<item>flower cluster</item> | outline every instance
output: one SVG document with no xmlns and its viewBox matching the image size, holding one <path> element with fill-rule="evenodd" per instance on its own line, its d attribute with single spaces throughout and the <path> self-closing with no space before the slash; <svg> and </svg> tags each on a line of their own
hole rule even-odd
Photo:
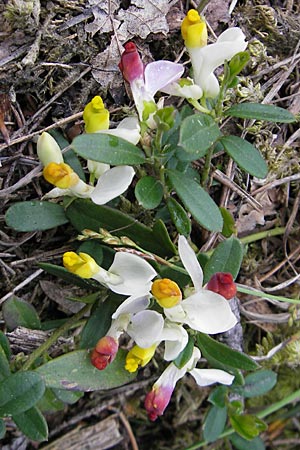
<svg viewBox="0 0 300 450">
<path fill-rule="evenodd" d="M 101 371 L 113 361 L 117 353 L 120 336 L 125 332 L 136 343 L 127 355 L 125 368 L 130 372 L 135 372 L 138 368 L 146 365 L 152 358 L 158 345 L 164 341 L 164 360 L 171 362 L 146 398 L 145 405 L 151 420 L 162 414 L 169 401 L 176 382 L 188 372 L 195 378 L 198 385 L 204 386 L 217 382 L 230 385 L 234 377 L 221 370 L 196 368 L 196 364 L 200 358 L 200 350 L 195 347 L 191 358 L 180 370 L 173 362 L 185 348 L 189 339 L 188 331 L 198 331 L 209 334 L 222 333 L 232 328 L 237 322 L 226 299 L 235 294 L 235 286 L 231 274 L 217 274 L 218 283 L 213 283 L 212 290 L 203 287 L 203 272 L 195 254 L 185 237 L 179 236 L 178 251 L 183 266 L 191 278 L 193 286 L 185 298 L 176 282 L 165 278 L 161 279 L 151 265 L 141 257 L 128 252 L 117 252 L 110 268 L 106 270 L 99 266 L 92 257 L 84 253 L 66 252 L 63 258 L 64 266 L 71 272 L 83 278 L 92 278 L 116 293 L 128 296 L 112 315 L 112 323 L 106 335 L 99 340 L 91 355 L 92 364 Z M 156 309 L 151 309 L 151 299 L 157 303 Z M 223 291 L 221 296 L 217 291 Z"/>
</svg>

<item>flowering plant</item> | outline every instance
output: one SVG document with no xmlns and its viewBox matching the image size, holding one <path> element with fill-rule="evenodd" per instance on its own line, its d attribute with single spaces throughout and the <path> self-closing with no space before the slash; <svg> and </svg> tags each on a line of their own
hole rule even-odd
<svg viewBox="0 0 300 450">
<path fill-rule="evenodd" d="M 222 33 L 213 44 L 208 44 L 206 23 L 196 10 L 190 10 L 182 22 L 181 31 L 185 46 L 191 61 L 191 72 L 184 78 L 184 65 L 165 60 L 153 61 L 145 66 L 134 42 L 125 43 L 119 66 L 125 82 L 129 84 L 136 113 L 124 118 L 116 128 L 110 128 L 110 114 L 99 94 L 92 98 L 83 110 L 84 132 L 76 137 L 68 147 L 63 149 L 50 133 L 42 132 L 37 141 L 37 155 L 43 169 L 43 188 L 54 187 L 39 200 L 14 204 L 8 211 L 6 217 L 7 224 L 18 231 L 43 231 L 59 226 L 70 225 L 80 234 L 69 242 L 61 265 L 42 263 L 40 268 L 90 292 L 79 299 L 86 305 L 59 327 L 55 324 L 53 333 L 42 346 L 25 358 L 20 372 L 16 363 L 12 374 L 4 351 L 0 359 L 11 389 L 20 384 L 25 393 L 17 388 L 19 397 L 26 399 L 26 405 L 14 407 L 8 402 L 1 408 L 1 385 L 0 390 L 0 409 L 4 415 L 11 415 L 16 422 L 38 416 L 39 424 L 44 423 L 37 404 L 45 394 L 45 389 L 85 391 L 111 389 L 132 381 L 139 370 L 155 360 L 162 372 L 145 398 L 144 405 L 150 420 L 155 420 L 165 412 L 177 382 L 190 374 L 199 387 L 220 383 L 209 397 L 213 405 L 204 424 L 205 442 L 212 442 L 222 435 L 228 417 L 233 430 L 243 439 L 254 440 L 267 425 L 256 415 L 246 414 L 242 400 L 246 393 L 244 375 L 246 371 L 254 371 L 254 379 L 263 377 L 255 360 L 243 352 L 221 342 L 239 327 L 239 314 L 233 308 L 238 287 L 234 280 L 238 275 L 244 252 L 241 241 L 235 236 L 234 219 L 229 212 L 218 206 L 212 183 L 214 167 L 213 158 L 221 157 L 220 164 L 225 164 L 230 158 L 245 175 L 262 179 L 267 176 L 268 167 L 260 151 L 251 142 L 232 134 L 225 121 L 239 119 L 255 119 L 289 123 L 294 121 L 294 116 L 281 108 L 253 103 L 228 104 L 228 93 L 239 84 L 239 75 L 249 60 L 245 35 L 240 28 L 230 28 Z M 54 340 L 75 327 L 78 331 L 75 341 L 78 346 L 57 358 L 48 353 Z M 210 253 L 198 250 L 210 232 L 219 237 L 219 242 Z M 187 100 L 183 107 L 171 106 L 165 102 L 167 95 L 172 95 L 175 103 L 179 97 Z M 223 76 L 217 77 L 214 70 L 223 65 Z M 274 377 L 264 385 L 267 392 L 274 384 Z M 30 384 L 36 384 L 35 396 L 31 396 Z M 240 402 L 232 401 L 232 396 L 238 396 Z"/>
</svg>

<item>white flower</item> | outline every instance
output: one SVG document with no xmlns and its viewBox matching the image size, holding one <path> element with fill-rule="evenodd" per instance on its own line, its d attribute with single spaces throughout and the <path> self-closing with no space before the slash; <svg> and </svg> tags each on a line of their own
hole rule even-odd
<svg viewBox="0 0 300 450">
<path fill-rule="evenodd" d="M 188 243 L 184 236 L 180 236 L 178 244 L 179 256 L 194 285 L 195 291 L 192 295 L 181 301 L 178 305 L 171 308 L 164 308 L 164 313 L 169 320 L 179 323 L 186 324 L 194 330 L 209 334 L 214 334 L 224 332 L 230 329 L 236 324 L 237 320 L 232 312 L 228 302 L 224 297 L 211 291 L 203 289 L 203 273 L 200 265 L 194 252 Z"/>
</svg>

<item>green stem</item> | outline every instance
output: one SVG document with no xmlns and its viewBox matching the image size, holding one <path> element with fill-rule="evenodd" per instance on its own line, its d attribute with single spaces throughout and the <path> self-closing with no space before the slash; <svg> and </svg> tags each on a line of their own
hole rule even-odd
<svg viewBox="0 0 300 450">
<path fill-rule="evenodd" d="M 205 163 L 201 177 L 201 183 L 202 187 L 206 187 L 207 186 L 210 169 L 213 152 L 214 147 L 212 145 L 208 150 L 205 157 Z"/>
<path fill-rule="evenodd" d="M 300 389 L 299 389 L 285 398 L 285 399 L 279 401 L 268 407 L 256 414 L 258 418 L 262 419 L 277 411 L 295 400 L 300 400 Z M 190 447 L 183 449 L 186 450 L 195 450 L 206 446 L 209 444 L 205 441 L 202 441 L 197 443 Z M 230 428 L 226 430 L 217 438 L 220 439 L 226 437 L 234 433 L 236 431 L 232 428 Z"/>
<path fill-rule="evenodd" d="M 209 2 L 211 0 L 201 0 L 197 8 L 197 10 L 199 13 L 200 14 Z"/>
<path fill-rule="evenodd" d="M 238 292 L 244 293 L 263 298 L 267 299 L 280 301 L 288 303 L 300 305 L 300 300 L 289 298 L 286 297 L 273 295 L 265 293 L 253 288 L 248 288 L 242 285 L 237 284 L 237 288 Z"/>
<path fill-rule="evenodd" d="M 284 234 L 287 228 L 283 227 L 279 227 L 277 228 L 276 228 L 260 232 L 252 234 L 253 235 L 246 236 L 240 239 L 240 241 L 244 244 L 248 244 L 265 238 Z"/>
<path fill-rule="evenodd" d="M 58 338 L 64 334 L 76 324 L 79 320 L 83 316 L 90 310 L 91 306 L 90 304 L 87 304 L 77 313 L 68 320 L 60 327 L 52 333 L 52 335 L 38 348 L 31 353 L 24 365 L 23 368 L 24 371 L 28 370 L 39 357 L 45 352 L 56 342 Z"/>
<path fill-rule="evenodd" d="M 191 98 L 187 100 L 195 109 L 206 114 L 212 115 L 212 111 L 208 109 L 204 106 L 200 104 L 197 100 Z"/>
</svg>

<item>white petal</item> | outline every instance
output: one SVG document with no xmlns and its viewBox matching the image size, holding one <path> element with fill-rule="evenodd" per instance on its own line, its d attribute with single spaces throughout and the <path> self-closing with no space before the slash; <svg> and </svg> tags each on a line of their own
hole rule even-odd
<svg viewBox="0 0 300 450">
<path fill-rule="evenodd" d="M 141 311 L 145 310 L 149 305 L 150 301 L 149 296 L 144 296 L 138 297 L 134 296 L 130 296 L 125 300 L 122 303 L 112 315 L 112 319 L 116 319 L 122 314 L 134 314 Z"/>
<path fill-rule="evenodd" d="M 167 318 L 170 321 L 180 323 L 187 323 L 185 322 L 186 316 L 186 314 L 184 310 L 181 305 L 182 305 L 182 301 L 180 304 L 171 308 L 164 308 L 164 313 Z"/>
<path fill-rule="evenodd" d="M 42 199 L 55 198 L 56 198 L 67 195 L 72 196 L 74 196 L 69 189 L 53 188 L 53 189 L 44 195 Z"/>
<path fill-rule="evenodd" d="M 147 311 L 142 311 L 132 316 L 129 326 L 128 324 L 127 332 L 131 338 L 135 341 L 137 345 L 143 348 L 147 348 L 160 341 L 160 337 L 163 329 L 164 324 L 164 320 L 162 315 L 154 311 L 145 310 Z"/>
<path fill-rule="evenodd" d="M 95 161 L 89 160 L 87 162 L 87 166 L 90 173 L 94 175 L 97 179 L 101 177 L 106 171 L 110 169 L 110 165 L 108 164 L 103 163 Z"/>
<path fill-rule="evenodd" d="M 161 60 L 150 63 L 146 65 L 144 74 L 145 82 L 145 86 L 147 91 L 150 95 L 154 96 L 156 92 L 160 90 L 167 85 L 179 79 L 184 71 L 184 66 L 180 64 L 175 63 L 168 61 Z"/>
<path fill-rule="evenodd" d="M 231 385 L 233 381 L 234 377 L 234 376 L 222 370 L 216 369 L 198 369 L 196 368 L 189 372 L 194 378 L 199 386 L 208 386 L 214 383 L 219 383 L 227 385 Z"/>
<path fill-rule="evenodd" d="M 118 284 L 108 284 L 108 287 L 115 292 L 124 295 L 142 295 L 147 293 L 150 291 L 152 282 L 151 281 L 157 274 L 156 272 L 150 264 L 142 258 L 133 254 L 125 252 L 118 252 L 115 256 L 113 263 L 109 269 L 110 273 L 118 275 L 122 278 L 122 282 Z"/>
<path fill-rule="evenodd" d="M 161 375 L 154 384 L 155 388 L 162 386 L 172 388 L 174 388 L 178 380 L 182 378 L 185 375 L 186 371 L 184 368 L 180 369 L 175 366 L 176 365 L 172 363 L 167 366 L 167 367 L 163 372 Z"/>
<path fill-rule="evenodd" d="M 99 179 L 91 195 L 91 199 L 95 204 L 102 205 L 107 203 L 111 200 L 117 197 L 125 191 L 129 186 L 135 174 L 134 169 L 130 166 L 117 166 L 105 172 Z"/>
<path fill-rule="evenodd" d="M 196 291 L 202 289 L 203 279 L 203 274 L 202 269 L 197 259 L 196 255 L 188 243 L 188 242 L 184 236 L 179 236 L 178 247 L 179 255 L 184 267 L 187 271 L 192 281 Z"/>
<path fill-rule="evenodd" d="M 188 334 L 186 330 L 181 326 L 177 324 L 169 322 L 165 322 L 165 325 L 161 337 L 161 341 L 165 341 L 165 345 L 164 360 L 169 361 L 174 360 L 179 354 L 186 346 L 188 341 Z"/>
<path fill-rule="evenodd" d="M 193 329 L 204 333 L 211 334 L 221 333 L 229 330 L 237 323 L 237 319 L 232 312 L 228 301 L 220 295 L 208 290 L 202 290 L 194 294 L 181 302 L 181 305 L 187 316 L 183 322 L 187 324 Z"/>
<path fill-rule="evenodd" d="M 124 139 L 130 142 L 135 145 L 139 142 L 141 136 L 140 135 L 140 128 L 139 123 L 137 117 L 131 116 L 133 117 L 128 117 L 122 120 L 117 127 L 118 128 L 113 129 L 103 130 L 99 131 L 99 133 L 102 133 L 116 136 Z"/>
<path fill-rule="evenodd" d="M 192 98 L 197 100 L 201 98 L 203 94 L 201 87 L 195 84 L 186 85 L 182 86 L 177 82 L 172 82 L 174 83 L 169 84 L 162 89 L 161 90 L 161 91 L 170 95 L 182 97 L 188 99 Z"/>
</svg>

